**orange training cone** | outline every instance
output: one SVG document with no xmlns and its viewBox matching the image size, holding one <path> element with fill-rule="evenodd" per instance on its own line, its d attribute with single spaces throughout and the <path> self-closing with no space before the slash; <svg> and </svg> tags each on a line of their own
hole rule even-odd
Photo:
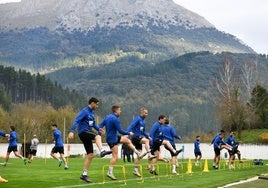
<svg viewBox="0 0 268 188">
<path fill-rule="evenodd" d="M 189 174 L 193 173 L 192 170 L 192 166 L 191 159 L 189 158 L 187 166 L 187 172 L 185 173 Z"/>
<path fill-rule="evenodd" d="M 205 161 L 204 168 L 203 172 L 209 172 L 208 167 L 208 162 L 206 158 Z"/>
</svg>

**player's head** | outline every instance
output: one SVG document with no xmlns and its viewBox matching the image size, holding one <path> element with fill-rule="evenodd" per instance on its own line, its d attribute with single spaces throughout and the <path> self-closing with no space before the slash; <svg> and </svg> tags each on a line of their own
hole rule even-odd
<svg viewBox="0 0 268 188">
<path fill-rule="evenodd" d="M 142 107 L 140 110 L 140 115 L 145 118 L 148 116 L 148 110 L 146 108 Z"/>
<path fill-rule="evenodd" d="M 51 125 L 51 129 L 53 130 L 57 129 L 57 123 L 56 125 L 55 123 Z"/>
<path fill-rule="evenodd" d="M 196 137 L 196 140 L 200 140 L 200 136 L 198 134 Z"/>
<path fill-rule="evenodd" d="M 160 115 L 159 115 L 158 119 L 161 124 L 164 124 L 166 119 L 166 116 L 162 114 Z"/>
<path fill-rule="evenodd" d="M 15 126 L 10 126 L 10 130 L 13 131 L 15 131 Z"/>
<path fill-rule="evenodd" d="M 169 124 L 169 120 L 167 119 L 166 119 L 164 124 L 167 125 Z"/>
<path fill-rule="evenodd" d="M 119 116 L 121 113 L 121 109 L 119 105 L 113 105 L 112 108 L 112 112 L 117 115 Z"/>
<path fill-rule="evenodd" d="M 93 110 L 97 109 L 99 104 L 99 100 L 97 98 L 93 97 L 91 97 L 88 102 L 89 105 L 92 110 Z"/>
</svg>

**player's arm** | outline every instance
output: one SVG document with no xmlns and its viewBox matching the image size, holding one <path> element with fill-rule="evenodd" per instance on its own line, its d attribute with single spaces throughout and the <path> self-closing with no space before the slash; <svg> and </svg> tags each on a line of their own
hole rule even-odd
<svg viewBox="0 0 268 188">
<path fill-rule="evenodd" d="M 75 119 L 73 123 L 69 133 L 68 136 L 69 139 L 73 139 L 74 135 L 74 133 L 78 125 L 85 116 L 86 114 L 84 110 L 81 110 Z"/>
<path fill-rule="evenodd" d="M 138 120 L 136 117 L 130 124 L 127 129 L 128 132 L 132 131 L 135 126 L 137 125 Z"/>
</svg>

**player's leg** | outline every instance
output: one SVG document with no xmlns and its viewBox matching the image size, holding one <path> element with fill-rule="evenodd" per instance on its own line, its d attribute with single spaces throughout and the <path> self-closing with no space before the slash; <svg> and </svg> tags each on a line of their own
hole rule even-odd
<svg viewBox="0 0 268 188">
<path fill-rule="evenodd" d="M 114 176 L 113 171 L 114 166 L 116 163 L 118 159 L 118 147 L 117 143 L 115 144 L 109 144 L 110 148 L 112 152 L 112 156 L 110 160 L 109 166 L 107 174 L 107 178 L 108 176 L 111 180 L 115 180 L 118 179 Z"/>
<path fill-rule="evenodd" d="M 162 144 L 164 145 L 171 151 L 175 154 L 177 155 L 183 150 L 180 150 L 176 151 L 173 147 L 168 140 L 163 140 L 163 143 Z"/>
<path fill-rule="evenodd" d="M 135 147 L 132 143 L 130 139 L 125 136 L 122 136 L 120 139 L 120 143 L 124 143 L 127 144 L 130 149 L 136 154 L 137 154 L 137 155 L 140 159 L 144 157 L 145 155 L 140 153 Z"/>
<path fill-rule="evenodd" d="M 94 134 L 94 137 L 96 145 L 98 148 L 100 152 L 100 156 L 103 157 L 106 155 L 110 154 L 113 152 L 111 151 L 106 151 L 103 147 L 101 137 L 100 135 L 95 135 L 97 134 L 91 133 Z"/>
<path fill-rule="evenodd" d="M 134 146 L 138 151 L 140 154 L 142 151 L 142 145 L 143 141 L 142 140 L 144 139 L 137 138 L 133 138 L 131 141 Z M 135 165 L 133 170 L 133 174 L 139 177 L 141 177 L 140 173 L 139 172 L 140 158 L 138 157 L 136 157 L 135 161 Z"/>
<path fill-rule="evenodd" d="M 60 154 L 61 160 L 62 160 L 64 164 L 64 168 L 65 170 L 69 169 L 66 158 L 65 159 L 64 152 L 64 147 L 61 147 L 59 152 Z"/>
<path fill-rule="evenodd" d="M 94 157 L 93 150 L 92 137 L 91 139 L 87 132 L 82 132 L 84 133 L 79 134 L 79 137 L 83 144 L 86 152 L 87 154 L 85 158 L 85 162 L 84 162 L 82 174 L 81 173 L 80 179 L 86 182 L 86 183 L 90 183 L 92 182 L 88 176 L 88 170 L 91 164 L 93 157 Z"/>
</svg>

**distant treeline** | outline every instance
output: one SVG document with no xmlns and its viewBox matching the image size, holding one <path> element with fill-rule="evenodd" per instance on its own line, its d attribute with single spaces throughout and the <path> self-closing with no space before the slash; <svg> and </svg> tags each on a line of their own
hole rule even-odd
<svg viewBox="0 0 268 188">
<path fill-rule="evenodd" d="M 55 108 L 57 108 L 68 105 L 72 105 L 75 108 L 79 108 L 84 105 L 86 100 L 84 95 L 80 94 L 74 90 L 69 90 L 69 88 L 64 88 L 59 84 L 57 82 L 53 82 L 44 76 L 40 75 L 39 73 L 35 75 L 35 74 L 31 75 L 31 73 L 21 70 L 16 71 L 13 67 L 5 67 L 0 65 L 0 103 L 6 111 L 11 109 L 11 103 L 24 103 L 28 101 L 42 101 L 51 104 Z"/>
</svg>

